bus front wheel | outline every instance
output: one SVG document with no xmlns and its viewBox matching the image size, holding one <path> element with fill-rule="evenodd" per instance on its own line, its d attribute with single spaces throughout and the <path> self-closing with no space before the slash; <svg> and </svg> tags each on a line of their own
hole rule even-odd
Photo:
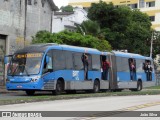
<svg viewBox="0 0 160 120">
<path fill-rule="evenodd" d="M 52 92 L 54 95 L 60 95 L 62 93 L 63 89 L 62 86 L 63 88 L 62 82 L 59 80 L 58 80 L 56 85 L 56 89 Z"/>
<path fill-rule="evenodd" d="M 35 91 L 33 90 L 26 90 L 26 94 L 29 96 L 31 96 L 35 94 Z"/>
</svg>

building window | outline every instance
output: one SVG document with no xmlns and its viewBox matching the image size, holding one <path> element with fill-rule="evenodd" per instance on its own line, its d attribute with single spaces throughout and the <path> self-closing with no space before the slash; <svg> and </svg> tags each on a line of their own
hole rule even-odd
<svg viewBox="0 0 160 120">
<path fill-rule="evenodd" d="M 145 5 L 144 0 L 139 0 L 139 8 L 144 8 Z"/>
<path fill-rule="evenodd" d="M 133 9 L 137 8 L 137 4 L 128 4 L 128 6 L 132 9 Z"/>
<path fill-rule="evenodd" d="M 37 5 L 38 1 L 37 3 L 37 0 L 34 0 L 34 5 Z"/>
<path fill-rule="evenodd" d="M 28 5 L 32 5 L 32 1 L 30 0 L 28 0 Z"/>
<path fill-rule="evenodd" d="M 153 2 L 146 2 L 146 7 L 155 7 L 155 1 L 151 1 Z"/>
<path fill-rule="evenodd" d="M 46 0 L 41 0 L 42 6 L 43 8 L 45 3 L 46 1 Z"/>
<path fill-rule="evenodd" d="M 155 16 L 151 16 L 149 17 L 151 21 L 151 22 L 155 21 Z"/>
</svg>

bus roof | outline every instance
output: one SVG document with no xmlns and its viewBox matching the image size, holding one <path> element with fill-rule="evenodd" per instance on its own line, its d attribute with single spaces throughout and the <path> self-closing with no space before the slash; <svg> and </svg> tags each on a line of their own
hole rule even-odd
<svg viewBox="0 0 160 120">
<path fill-rule="evenodd" d="M 82 47 L 67 45 L 61 45 L 54 43 L 43 43 L 41 44 L 33 44 L 29 46 L 27 46 L 24 48 L 16 51 L 15 53 L 24 53 L 39 52 L 43 52 L 47 51 L 51 49 L 60 49 L 70 51 L 81 52 L 98 54 L 102 53 L 98 50 L 93 48 Z"/>
<path fill-rule="evenodd" d="M 115 56 L 125 57 L 130 58 L 144 59 L 152 59 L 152 58 L 140 55 L 141 54 L 129 53 L 121 52 L 117 51 L 113 51 L 111 52 L 115 54 Z"/>
<path fill-rule="evenodd" d="M 65 45 L 59 45 L 64 49 L 62 50 L 75 51 L 77 52 L 81 52 L 85 53 L 83 52 L 88 53 L 94 53 L 97 54 L 95 53 L 99 54 L 102 52 L 98 50 L 93 48 L 81 47 L 77 46 Z"/>
<path fill-rule="evenodd" d="M 22 49 L 16 51 L 15 53 L 25 53 L 38 52 L 45 52 L 47 50 L 48 46 L 54 46 L 58 44 L 52 43 L 48 44 L 33 44 L 29 46 L 27 46 Z"/>
</svg>

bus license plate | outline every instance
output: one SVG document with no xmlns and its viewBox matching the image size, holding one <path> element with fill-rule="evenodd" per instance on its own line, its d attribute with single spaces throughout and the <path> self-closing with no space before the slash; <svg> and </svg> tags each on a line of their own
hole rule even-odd
<svg viewBox="0 0 160 120">
<path fill-rule="evenodd" d="M 17 86 L 17 88 L 22 88 L 22 86 Z"/>
</svg>

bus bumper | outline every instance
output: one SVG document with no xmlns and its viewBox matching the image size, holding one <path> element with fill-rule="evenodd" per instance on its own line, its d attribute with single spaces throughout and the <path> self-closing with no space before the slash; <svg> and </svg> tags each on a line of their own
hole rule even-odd
<svg viewBox="0 0 160 120">
<path fill-rule="evenodd" d="M 40 84 L 31 82 L 29 83 L 6 83 L 6 89 L 9 90 L 30 90 L 28 89 L 33 90 L 42 90 L 43 86 L 44 85 Z"/>
</svg>

